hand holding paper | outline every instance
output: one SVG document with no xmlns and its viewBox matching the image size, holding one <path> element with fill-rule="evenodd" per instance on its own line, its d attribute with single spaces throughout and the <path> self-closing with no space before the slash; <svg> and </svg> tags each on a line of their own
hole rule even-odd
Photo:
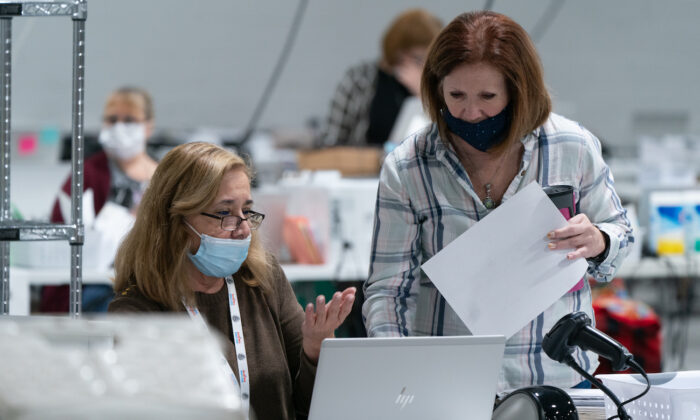
<svg viewBox="0 0 700 420">
<path fill-rule="evenodd" d="M 549 250 L 547 244 L 547 233 L 567 225 L 566 220 L 537 183 L 533 182 L 508 200 L 421 266 L 424 271 L 472 333 L 477 335 L 492 334 L 511 336 L 571 289 L 583 276 L 588 267 L 584 259 L 568 260 L 565 256 L 571 251 L 567 249 Z"/>
</svg>

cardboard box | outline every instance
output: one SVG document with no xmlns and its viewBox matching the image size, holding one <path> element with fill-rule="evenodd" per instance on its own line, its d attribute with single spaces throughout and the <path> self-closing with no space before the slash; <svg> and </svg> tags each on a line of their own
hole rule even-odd
<svg viewBox="0 0 700 420">
<path fill-rule="evenodd" d="M 381 148 L 369 147 L 351 147 L 341 146 L 323 149 L 299 151 L 297 155 L 297 161 L 299 169 L 314 170 L 339 170 L 344 177 L 373 176 L 378 176 L 383 156 L 383 151 Z"/>
</svg>

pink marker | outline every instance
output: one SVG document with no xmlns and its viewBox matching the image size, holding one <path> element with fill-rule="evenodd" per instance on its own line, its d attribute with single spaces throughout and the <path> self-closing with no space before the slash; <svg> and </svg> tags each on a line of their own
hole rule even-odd
<svg viewBox="0 0 700 420">
<path fill-rule="evenodd" d="M 555 185 L 542 188 L 548 196 L 557 207 L 566 220 L 568 220 L 575 215 L 575 199 L 572 186 L 566 185 Z M 584 284 L 584 278 L 580 278 L 582 279 L 571 289 L 566 293 L 569 293 L 580 290 Z"/>
</svg>

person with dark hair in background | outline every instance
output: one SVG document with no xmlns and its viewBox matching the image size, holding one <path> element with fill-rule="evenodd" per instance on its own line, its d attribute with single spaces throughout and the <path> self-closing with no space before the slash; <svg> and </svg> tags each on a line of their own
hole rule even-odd
<svg viewBox="0 0 700 420">
<path fill-rule="evenodd" d="M 377 62 L 366 62 L 350 68 L 338 85 L 331 103 L 330 112 L 318 142 L 322 146 L 349 145 L 381 145 L 388 139 L 405 98 L 420 95 L 420 77 L 428 47 L 442 27 L 442 22 L 424 9 L 410 9 L 398 15 L 387 29 L 382 40 L 382 58 Z"/>
<path fill-rule="evenodd" d="M 133 87 L 121 87 L 111 93 L 104 106 L 102 128 L 99 134 L 99 142 L 103 150 L 87 158 L 84 163 L 84 191 L 91 190 L 93 195 L 94 213 L 97 218 L 107 202 L 125 207 L 134 215 L 137 211 L 141 196 L 156 168 L 157 164 L 146 152 L 146 141 L 153 134 L 154 114 L 151 96 L 144 89 Z M 46 286 L 42 288 L 40 308 L 41 312 L 61 313 L 69 311 L 69 286 Z M 85 285 L 83 289 L 83 311 L 105 312 L 113 295 L 110 285 Z M 70 214 L 63 214 L 60 202 L 70 200 L 72 179 L 69 177 L 64 183 L 54 204 L 51 216 L 51 223 L 64 223 L 70 220 Z"/>
<path fill-rule="evenodd" d="M 522 27 L 504 15 L 486 10 L 459 15 L 437 36 L 428 53 L 421 81 L 422 102 L 434 124 L 411 136 L 389 154 L 382 167 L 377 198 L 370 274 L 365 286 L 363 311 L 369 336 L 450 335 L 469 335 L 469 331 L 434 285 L 421 271 L 421 265 L 505 201 L 535 180 L 542 186 L 565 184 L 573 187 L 576 212 L 566 226 L 548 233 L 548 248 L 569 250 L 567 259 L 585 258 L 588 263 L 588 274 L 598 281 L 610 281 L 633 242 L 631 226 L 613 186 L 612 174 L 602 158 L 598 139 L 579 124 L 551 112 L 551 99 L 545 87 L 541 63 L 532 41 Z M 499 391 L 537 384 L 571 387 L 581 383 L 583 378 L 571 369 L 548 358 L 541 348 L 542 338 L 563 315 L 583 310 L 593 319 L 590 285 L 583 281 L 536 317 L 507 341 L 499 383 Z M 598 365 L 597 354 L 577 350 L 574 356 L 582 367 L 592 373 Z M 470 255 L 464 255 L 464 263 L 469 264 Z M 504 264 L 509 256 L 501 255 Z"/>
<path fill-rule="evenodd" d="M 255 211 L 250 186 L 252 171 L 240 156 L 215 144 L 194 142 L 175 147 L 162 159 L 145 193 L 133 227 L 120 247 L 115 260 L 115 298 L 109 306 L 109 312 L 132 313 L 188 312 L 192 318 L 205 320 L 208 326 L 225 337 L 224 355 L 239 384 L 243 405 L 252 408 L 252 418 L 281 420 L 307 417 L 322 340 L 331 337 L 350 311 L 354 300 L 355 288 L 335 293 L 328 303 L 322 295 L 302 309 L 279 264 L 263 247 L 257 232 L 265 216 Z"/>
</svg>

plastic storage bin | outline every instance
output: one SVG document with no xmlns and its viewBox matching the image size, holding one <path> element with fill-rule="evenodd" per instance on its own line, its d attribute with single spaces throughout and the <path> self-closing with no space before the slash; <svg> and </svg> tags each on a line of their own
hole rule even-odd
<svg viewBox="0 0 700 420">
<path fill-rule="evenodd" d="M 700 420 L 700 371 L 683 371 L 666 373 L 648 374 L 651 384 L 649 392 L 643 397 L 625 405 L 627 413 L 636 420 Z M 641 375 L 633 374 L 596 375 L 618 398 L 622 402 L 634 397 L 642 392 L 646 388 L 646 383 Z M 617 414 L 616 408 L 610 399 L 605 397 L 606 417 Z"/>
<path fill-rule="evenodd" d="M 18 241 L 11 243 L 12 252 L 11 263 L 14 266 L 30 268 L 62 268 L 69 269 L 71 262 L 71 256 L 70 245 L 64 241 Z M 83 268 L 87 269 L 104 270 L 111 268 L 120 241 L 107 237 L 92 229 L 85 229 L 85 241 L 83 249 Z"/>
</svg>

